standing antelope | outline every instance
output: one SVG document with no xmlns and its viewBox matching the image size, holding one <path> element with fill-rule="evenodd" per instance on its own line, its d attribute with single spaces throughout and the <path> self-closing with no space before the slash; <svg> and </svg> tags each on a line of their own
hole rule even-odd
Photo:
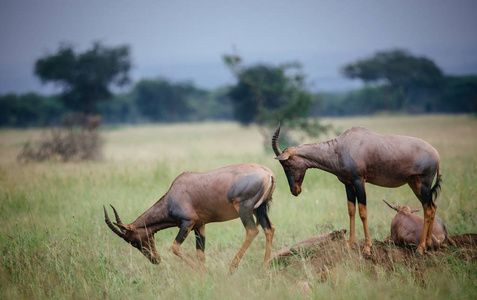
<svg viewBox="0 0 477 300">
<path fill-rule="evenodd" d="M 275 228 L 269 220 L 267 213 L 275 186 L 275 177 L 271 170 L 263 166 L 250 163 L 229 166 L 203 173 L 185 172 L 178 176 L 173 182 L 167 193 L 133 222 L 127 225 L 122 223 L 116 210 L 112 206 L 116 220 L 116 227 L 112 224 L 104 206 L 105 221 L 109 228 L 120 237 L 142 252 L 153 264 L 161 263 L 161 258 L 155 248 L 154 235 L 157 231 L 171 227 L 180 227 L 179 231 L 172 245 L 172 252 L 192 267 L 196 267 L 194 261 L 186 255 L 182 254 L 180 250 L 181 245 L 191 231 L 194 230 L 196 237 L 196 254 L 201 263 L 205 263 L 205 224 L 213 222 L 222 222 L 240 217 L 246 231 L 246 237 L 242 246 L 233 260 L 230 269 L 230 273 L 237 267 L 241 259 L 259 231 L 253 216 L 255 214 L 257 221 L 263 229 L 266 237 L 266 247 L 263 267 L 267 267 L 270 259 L 272 242 Z"/>
<path fill-rule="evenodd" d="M 367 215 L 365 182 L 384 187 L 398 187 L 407 183 L 422 204 L 424 211 L 424 223 L 423 232 L 416 252 L 416 256 L 422 255 L 425 249 L 431 245 L 434 219 L 437 206 L 434 201 L 440 189 L 441 176 L 439 169 L 439 156 L 437 151 L 425 141 L 413 137 L 377 134 L 363 127 L 352 127 L 336 138 L 321 143 L 307 144 L 288 148 L 281 152 L 278 142 L 280 128 L 279 124 L 272 139 L 272 147 L 285 172 L 292 194 L 298 196 L 301 192 L 301 187 L 307 168 L 317 168 L 332 173 L 345 185 L 348 202 L 348 210 L 350 221 L 349 247 L 355 243 L 355 215 L 357 198 L 360 218 L 363 224 L 365 239 L 364 256 L 369 256 L 372 244 L 367 223 Z M 432 186 L 433 178 L 436 177 L 436 183 Z"/>
</svg>

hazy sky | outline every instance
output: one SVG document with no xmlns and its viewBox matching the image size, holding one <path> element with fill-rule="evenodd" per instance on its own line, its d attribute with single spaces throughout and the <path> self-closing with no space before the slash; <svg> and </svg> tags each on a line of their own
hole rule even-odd
<svg viewBox="0 0 477 300">
<path fill-rule="evenodd" d="M 132 73 L 134 80 L 162 76 L 175 81 L 192 80 L 198 87 L 211 88 L 234 83 L 234 79 L 221 60 L 221 56 L 236 48 L 247 65 L 259 62 L 274 64 L 298 60 L 302 63 L 314 90 L 345 90 L 358 84 L 340 76 L 339 69 L 345 64 L 372 54 L 376 51 L 399 47 L 434 60 L 448 74 L 477 74 L 477 1 L 406 0 L 394 1 L 343 1 L 337 0 L 251 1 L 247 0 L 235 1 L 215 0 L 169 1 L 55 0 L 0 0 L 0 94 L 11 92 L 23 93 L 28 91 L 51 92 L 51 86 L 43 86 L 33 74 L 33 63 L 43 55 L 56 52 L 61 42 L 72 43 L 79 52 L 89 48 L 95 40 L 109 46 L 131 45 L 134 68 Z"/>
</svg>

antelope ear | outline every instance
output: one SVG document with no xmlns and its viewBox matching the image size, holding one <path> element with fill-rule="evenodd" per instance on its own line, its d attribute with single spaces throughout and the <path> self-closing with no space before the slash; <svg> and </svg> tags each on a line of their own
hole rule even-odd
<svg viewBox="0 0 477 300">
<path fill-rule="evenodd" d="M 282 153 L 275 158 L 276 159 L 281 161 L 286 160 L 288 160 L 290 158 L 291 154 L 288 152 L 284 152 Z"/>
<path fill-rule="evenodd" d="M 129 225 L 117 224 L 119 223 L 114 222 L 115 225 L 121 229 L 127 231 L 133 231 L 133 228 Z"/>
<path fill-rule="evenodd" d="M 411 213 L 422 211 L 424 209 L 421 207 L 411 207 Z"/>
</svg>

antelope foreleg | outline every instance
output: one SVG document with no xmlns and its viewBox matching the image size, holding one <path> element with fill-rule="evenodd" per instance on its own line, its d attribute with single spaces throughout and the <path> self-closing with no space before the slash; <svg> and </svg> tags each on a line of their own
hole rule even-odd
<svg viewBox="0 0 477 300">
<path fill-rule="evenodd" d="M 271 255 L 271 250 L 275 228 L 268 217 L 267 208 L 268 207 L 267 203 L 263 203 L 255 212 L 257 219 L 257 223 L 259 223 L 263 229 L 266 239 L 266 243 L 264 260 L 262 266 L 264 268 L 269 268 L 269 262 Z"/>
<path fill-rule="evenodd" d="M 353 185 L 356 196 L 358 203 L 359 212 L 360 218 L 362 222 L 365 236 L 365 246 L 363 249 L 362 253 L 365 257 L 369 257 L 371 254 L 370 250 L 372 245 L 367 222 L 367 212 L 366 199 L 365 184 L 364 180 L 360 178 L 360 179 L 355 180 Z"/>
<path fill-rule="evenodd" d="M 175 239 L 171 248 L 172 252 L 184 261 L 189 265 L 194 268 L 197 268 L 197 264 L 190 258 L 188 256 L 183 254 L 180 250 L 181 243 L 180 245 Z"/>
<path fill-rule="evenodd" d="M 348 207 L 348 211 L 350 222 L 350 228 L 348 245 L 349 245 L 350 249 L 355 242 L 355 227 L 356 201 L 356 196 L 353 185 L 346 185 L 347 200 Z"/>
<path fill-rule="evenodd" d="M 186 255 L 185 255 L 181 252 L 180 247 L 183 242 L 186 238 L 190 232 L 193 226 L 190 221 L 183 221 L 181 225 L 180 224 L 180 229 L 178 234 L 171 247 L 172 252 L 177 256 L 187 263 L 189 265 L 194 268 L 197 268 L 197 264 L 190 258 Z"/>
<path fill-rule="evenodd" d="M 367 208 L 365 204 L 358 203 L 360 217 L 363 224 L 364 233 L 365 235 L 365 246 L 362 252 L 364 256 L 369 256 L 371 255 L 370 251 L 372 244 L 369 232 L 369 230 L 367 222 Z"/>
</svg>

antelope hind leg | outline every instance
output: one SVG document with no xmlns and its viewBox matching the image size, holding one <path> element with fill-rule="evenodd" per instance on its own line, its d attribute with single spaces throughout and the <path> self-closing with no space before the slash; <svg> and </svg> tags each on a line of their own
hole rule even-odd
<svg viewBox="0 0 477 300">
<path fill-rule="evenodd" d="M 197 258 L 199 259 L 200 263 L 204 264 L 206 259 L 205 256 L 205 225 L 201 225 L 198 229 L 194 229 L 195 234 L 196 238 L 196 250 Z"/>
<path fill-rule="evenodd" d="M 258 228 L 256 226 L 252 228 L 245 226 L 246 232 L 246 237 L 244 242 L 240 249 L 233 260 L 228 273 L 232 274 L 242 258 L 248 248 L 258 234 L 259 232 Z"/>
<path fill-rule="evenodd" d="M 424 225 L 422 234 L 418 247 L 416 251 L 415 256 L 418 257 L 423 255 L 427 248 L 427 240 L 430 226 L 430 222 L 432 213 L 432 208 L 427 204 L 423 204 L 424 214 Z M 432 230 L 431 233 L 432 235 Z"/>
<path fill-rule="evenodd" d="M 275 229 L 268 216 L 268 203 L 264 202 L 257 208 L 255 212 L 255 216 L 257 217 L 257 221 L 261 226 L 264 232 L 266 239 L 266 243 L 264 260 L 261 268 L 268 268 L 271 255 L 271 250 Z"/>
<path fill-rule="evenodd" d="M 435 203 L 433 201 L 430 206 L 431 214 L 429 224 L 429 228 L 428 230 L 426 244 L 427 248 L 431 248 L 433 243 L 433 228 L 436 211 L 437 207 Z"/>
</svg>

